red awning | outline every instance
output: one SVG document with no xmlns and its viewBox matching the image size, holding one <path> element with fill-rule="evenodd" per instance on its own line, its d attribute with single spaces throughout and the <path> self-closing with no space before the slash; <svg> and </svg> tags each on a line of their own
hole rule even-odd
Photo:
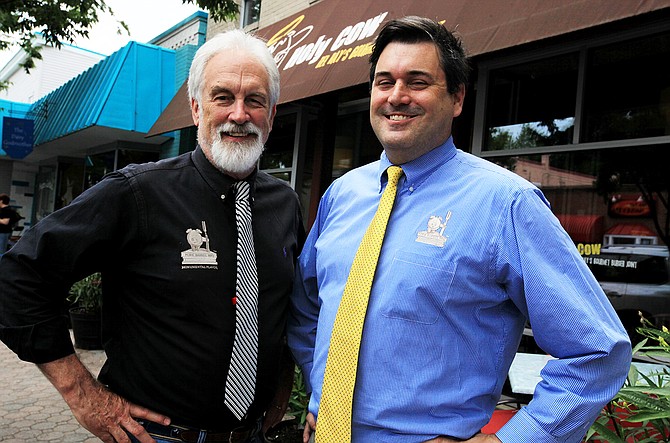
<svg viewBox="0 0 670 443">
<path fill-rule="evenodd" d="M 565 214 L 557 216 L 561 224 L 575 243 L 601 243 L 603 238 L 604 222 L 604 217 L 601 215 L 583 215 Z"/>
<path fill-rule="evenodd" d="M 381 25 L 388 20 L 408 15 L 418 15 L 443 21 L 448 29 L 456 30 L 462 38 L 469 55 L 474 56 L 560 35 L 670 7 L 670 0 L 564 0 L 557 2 L 522 0 L 481 0 L 476 3 L 466 0 L 425 0 L 409 2 L 405 0 L 387 0 L 383 2 L 358 0 L 322 0 L 312 6 L 274 24 L 258 30 L 256 34 L 266 40 L 280 68 L 281 80 L 281 104 L 367 82 L 368 72 L 368 59 L 373 41 Z M 163 114 L 150 130 L 148 136 L 168 132 L 188 123 L 190 112 L 183 86 Z"/>
<path fill-rule="evenodd" d="M 637 223 L 621 223 L 613 226 L 607 230 L 606 235 L 624 236 L 647 237 L 656 237 L 657 233 L 645 225 Z"/>
</svg>

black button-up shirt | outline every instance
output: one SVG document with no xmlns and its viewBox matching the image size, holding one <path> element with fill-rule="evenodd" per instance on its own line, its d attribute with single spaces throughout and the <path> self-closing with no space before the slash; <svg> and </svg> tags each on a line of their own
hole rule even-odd
<svg viewBox="0 0 670 443">
<path fill-rule="evenodd" d="M 224 404 L 224 392 L 235 328 L 236 230 L 232 179 L 215 169 L 198 147 L 194 152 L 155 163 L 133 165 L 113 173 L 65 207 L 34 225 L 0 262 L 0 338 L 23 359 L 41 364 L 73 353 L 73 349 L 65 322 L 59 312 L 71 283 L 92 272 L 101 269 L 103 286 L 103 343 L 108 358 L 98 378 L 110 388 L 131 401 L 171 417 L 174 423 L 213 429 L 227 429 L 239 423 Z M 295 261 L 305 235 L 297 195 L 283 182 L 259 171 L 251 176 L 253 230 L 259 282 L 258 318 L 259 332 L 259 352 L 256 396 L 248 417 L 260 417 L 275 393 L 289 295 L 292 286 Z"/>
</svg>

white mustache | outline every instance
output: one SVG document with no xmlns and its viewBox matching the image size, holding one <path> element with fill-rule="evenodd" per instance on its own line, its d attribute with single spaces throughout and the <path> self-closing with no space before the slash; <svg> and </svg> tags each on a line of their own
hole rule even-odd
<svg viewBox="0 0 670 443">
<path fill-rule="evenodd" d="M 217 134 L 225 133 L 229 134 L 233 136 L 245 136 L 251 134 L 258 136 L 262 135 L 259 127 L 250 122 L 247 122 L 241 125 L 235 123 L 227 122 L 220 125 L 217 129 Z"/>
</svg>

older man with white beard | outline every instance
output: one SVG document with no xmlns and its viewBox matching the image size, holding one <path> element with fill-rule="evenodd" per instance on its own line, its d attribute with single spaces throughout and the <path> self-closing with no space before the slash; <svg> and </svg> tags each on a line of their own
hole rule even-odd
<svg viewBox="0 0 670 443">
<path fill-rule="evenodd" d="M 193 152 L 154 163 L 131 165 L 110 175 L 62 209 L 39 222 L 2 258 L 0 282 L 0 338 L 23 360 L 36 363 L 65 399 L 79 423 L 104 442 L 228 441 L 261 443 L 263 419 L 281 417 L 284 399 L 277 396 L 284 347 L 287 304 L 292 287 L 295 261 L 305 235 L 297 195 L 283 182 L 257 170 L 257 163 L 272 126 L 279 94 L 279 72 L 263 41 L 237 30 L 213 37 L 199 49 L 192 64 L 188 81 L 193 119 L 198 128 L 198 146 Z M 98 270 L 103 274 L 103 339 L 107 360 L 96 380 L 76 357 L 60 308 L 72 283 Z M 237 225 L 236 208 L 245 216 L 248 229 Z M 251 356 L 251 362 L 240 363 L 238 355 Z M 240 343 L 246 347 L 237 355 Z"/>
</svg>

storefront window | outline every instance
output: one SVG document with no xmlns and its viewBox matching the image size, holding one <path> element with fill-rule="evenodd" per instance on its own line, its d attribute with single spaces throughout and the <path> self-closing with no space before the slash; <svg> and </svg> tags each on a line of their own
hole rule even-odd
<svg viewBox="0 0 670 443">
<path fill-rule="evenodd" d="M 157 161 L 160 155 L 156 152 L 126 149 L 118 149 L 117 152 L 118 152 L 116 164 L 116 169 L 120 169 L 131 164 L 136 164 Z"/>
<path fill-rule="evenodd" d="M 652 321 L 657 320 L 667 322 L 670 311 L 670 267 L 668 259 L 668 192 L 670 181 L 663 152 L 666 147 L 645 146 L 629 148 L 606 149 L 491 159 L 536 184 L 543 192 L 551 204 L 552 210 L 573 241 L 577 249 L 600 283 L 631 335 L 639 324 L 639 312 Z"/>
<path fill-rule="evenodd" d="M 126 149 L 117 149 L 114 150 L 88 156 L 85 158 L 84 184 L 86 190 L 100 181 L 107 174 L 114 171 L 134 163 L 137 164 L 158 160 L 159 154 L 156 152 Z"/>
<path fill-rule="evenodd" d="M 59 209 L 67 205 L 83 191 L 83 173 L 84 169 L 81 160 L 68 162 L 64 161 L 59 162 L 58 171 L 58 188 L 57 186 L 58 197 L 55 202 L 55 210 Z"/>
<path fill-rule="evenodd" d="M 353 168 L 364 165 L 379 159 L 382 148 L 369 122 L 369 103 L 367 99 L 340 105 L 338 115 L 333 163 L 333 179 L 337 178 Z"/>
<path fill-rule="evenodd" d="M 578 53 L 572 53 L 559 56 L 493 70 L 489 74 L 489 90 L 486 111 L 486 127 L 484 148 L 488 151 L 571 144 L 576 108 L 578 70 Z"/>
<path fill-rule="evenodd" d="M 87 189 L 98 183 L 104 175 L 115 170 L 115 161 L 116 157 L 115 150 L 103 153 L 87 156 L 85 160 L 85 180 L 84 187 Z"/>
<path fill-rule="evenodd" d="M 260 16 L 261 0 L 243 0 L 242 26 L 244 27 L 250 25 L 259 21 Z"/>
<path fill-rule="evenodd" d="M 57 166 L 40 166 L 36 179 L 36 186 L 34 199 L 33 214 L 32 219 L 34 224 L 39 221 L 54 211 L 56 195 Z"/>
<path fill-rule="evenodd" d="M 582 142 L 592 142 L 651 137 L 670 135 L 670 67 L 660 61 L 670 59 L 670 34 L 663 34 L 618 43 L 589 50 L 586 77 L 584 115 L 584 123 L 581 138 Z"/>
<path fill-rule="evenodd" d="M 293 161 L 295 145 L 295 139 L 297 115 L 295 112 L 285 114 L 276 116 L 271 134 L 267 142 L 263 154 L 260 159 L 260 169 L 286 181 L 290 183 L 293 170 Z"/>
</svg>

